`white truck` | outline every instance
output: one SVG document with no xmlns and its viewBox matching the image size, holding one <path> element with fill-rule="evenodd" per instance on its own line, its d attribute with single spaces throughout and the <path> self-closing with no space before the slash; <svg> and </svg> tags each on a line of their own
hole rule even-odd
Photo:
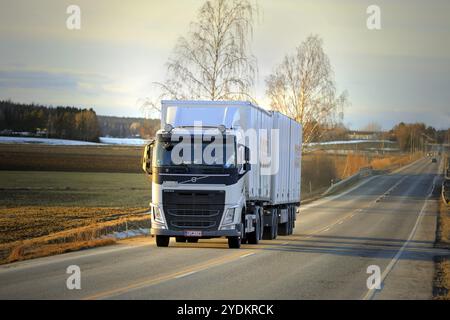
<svg viewBox="0 0 450 320">
<path fill-rule="evenodd" d="M 257 244 L 260 239 L 274 239 L 279 235 L 288 235 L 292 233 L 296 218 L 296 209 L 300 205 L 302 128 L 300 124 L 278 112 L 265 110 L 248 102 L 236 101 L 200 101 L 166 100 L 161 102 L 161 129 L 157 132 L 153 141 L 145 147 L 142 165 L 145 172 L 151 176 L 152 185 L 151 214 L 151 234 L 156 236 L 157 246 L 164 247 L 169 245 L 170 237 L 175 237 L 177 242 L 196 242 L 202 238 L 227 237 L 229 248 L 239 248 L 242 243 Z"/>
</svg>

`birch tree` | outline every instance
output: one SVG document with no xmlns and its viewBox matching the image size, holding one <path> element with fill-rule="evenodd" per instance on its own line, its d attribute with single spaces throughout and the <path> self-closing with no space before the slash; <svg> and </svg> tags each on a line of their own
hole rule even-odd
<svg viewBox="0 0 450 320">
<path fill-rule="evenodd" d="M 303 125 L 303 142 L 308 143 L 314 140 L 320 140 L 325 128 L 329 128 L 342 119 L 344 106 L 348 103 L 348 96 L 346 91 L 340 94 L 337 93 L 332 68 L 328 57 L 323 50 L 323 41 L 317 36 L 311 35 L 297 47 L 295 53 L 286 55 L 282 61 L 266 79 L 266 94 L 270 100 L 271 108 L 291 117 Z"/>
<path fill-rule="evenodd" d="M 165 81 L 158 84 L 162 91 L 162 97 L 174 99 L 202 99 L 215 100 L 238 99 L 252 100 L 250 93 L 257 71 L 256 58 L 250 53 L 250 41 L 252 37 L 255 18 L 257 11 L 256 5 L 247 0 L 211 0 L 205 2 L 198 12 L 196 20 L 191 23 L 189 33 L 185 36 L 179 38 L 172 55 L 169 59 L 167 65 L 167 77 Z"/>
</svg>

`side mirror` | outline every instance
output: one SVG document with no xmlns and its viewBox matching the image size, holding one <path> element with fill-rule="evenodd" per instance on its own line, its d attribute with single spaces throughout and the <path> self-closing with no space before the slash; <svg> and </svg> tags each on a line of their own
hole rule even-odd
<svg viewBox="0 0 450 320">
<path fill-rule="evenodd" d="M 247 172 L 251 170 L 251 164 L 247 162 L 243 164 L 243 168 L 244 172 Z"/>
<path fill-rule="evenodd" d="M 151 143 L 145 146 L 142 162 L 142 167 L 144 171 L 145 172 L 150 175 L 152 174 L 152 162 L 153 146 L 153 142 L 151 142 Z"/>
</svg>

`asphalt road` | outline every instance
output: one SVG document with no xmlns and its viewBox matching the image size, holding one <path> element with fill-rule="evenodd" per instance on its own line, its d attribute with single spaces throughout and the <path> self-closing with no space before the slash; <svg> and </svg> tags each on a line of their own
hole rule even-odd
<svg viewBox="0 0 450 320">
<path fill-rule="evenodd" d="M 226 239 L 201 240 L 198 244 L 180 244 L 172 241 L 169 248 L 158 248 L 150 237 L 123 241 L 116 245 L 16 263 L 0 267 L 0 299 L 225 299 L 428 299 L 432 297 L 433 255 L 449 253 L 432 247 L 435 237 L 437 200 L 432 196 L 433 185 L 438 171 L 438 165 L 429 159 L 422 159 L 396 173 L 369 178 L 341 195 L 325 198 L 302 207 L 299 214 L 294 234 L 271 241 L 263 241 L 258 245 L 245 245 L 239 250 L 228 249 Z M 78 265 L 81 271 L 81 290 L 68 290 L 66 286 L 67 275 L 66 270 L 69 265 Z M 368 289 L 367 280 L 370 275 L 366 270 L 379 267 L 382 282 L 381 289 Z"/>
</svg>

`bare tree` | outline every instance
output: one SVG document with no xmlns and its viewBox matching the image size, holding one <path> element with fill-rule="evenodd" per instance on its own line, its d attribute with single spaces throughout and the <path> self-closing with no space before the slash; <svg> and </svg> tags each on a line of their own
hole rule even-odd
<svg viewBox="0 0 450 320">
<path fill-rule="evenodd" d="M 256 5 L 247 0 L 211 0 L 205 2 L 198 12 L 197 20 L 191 23 L 189 34 L 185 37 L 180 37 L 175 47 L 173 55 L 167 63 L 167 78 L 165 82 L 157 84 L 162 88 L 162 96 L 173 99 L 205 99 L 212 100 L 241 99 L 252 100 L 249 92 L 254 83 L 254 79 L 257 71 L 256 59 L 250 52 L 249 42 L 253 34 L 253 26 L 257 9 Z"/>
<path fill-rule="evenodd" d="M 266 93 L 270 100 L 272 109 L 279 111 L 293 118 L 303 124 L 303 142 L 307 143 L 320 138 L 326 128 L 330 127 L 343 118 L 343 107 L 348 103 L 348 95 L 346 91 L 338 95 L 334 81 L 334 76 L 329 59 L 323 50 L 322 40 L 317 36 L 311 35 L 297 47 L 295 54 L 286 55 L 282 62 L 266 80 L 267 89 Z"/>
</svg>

